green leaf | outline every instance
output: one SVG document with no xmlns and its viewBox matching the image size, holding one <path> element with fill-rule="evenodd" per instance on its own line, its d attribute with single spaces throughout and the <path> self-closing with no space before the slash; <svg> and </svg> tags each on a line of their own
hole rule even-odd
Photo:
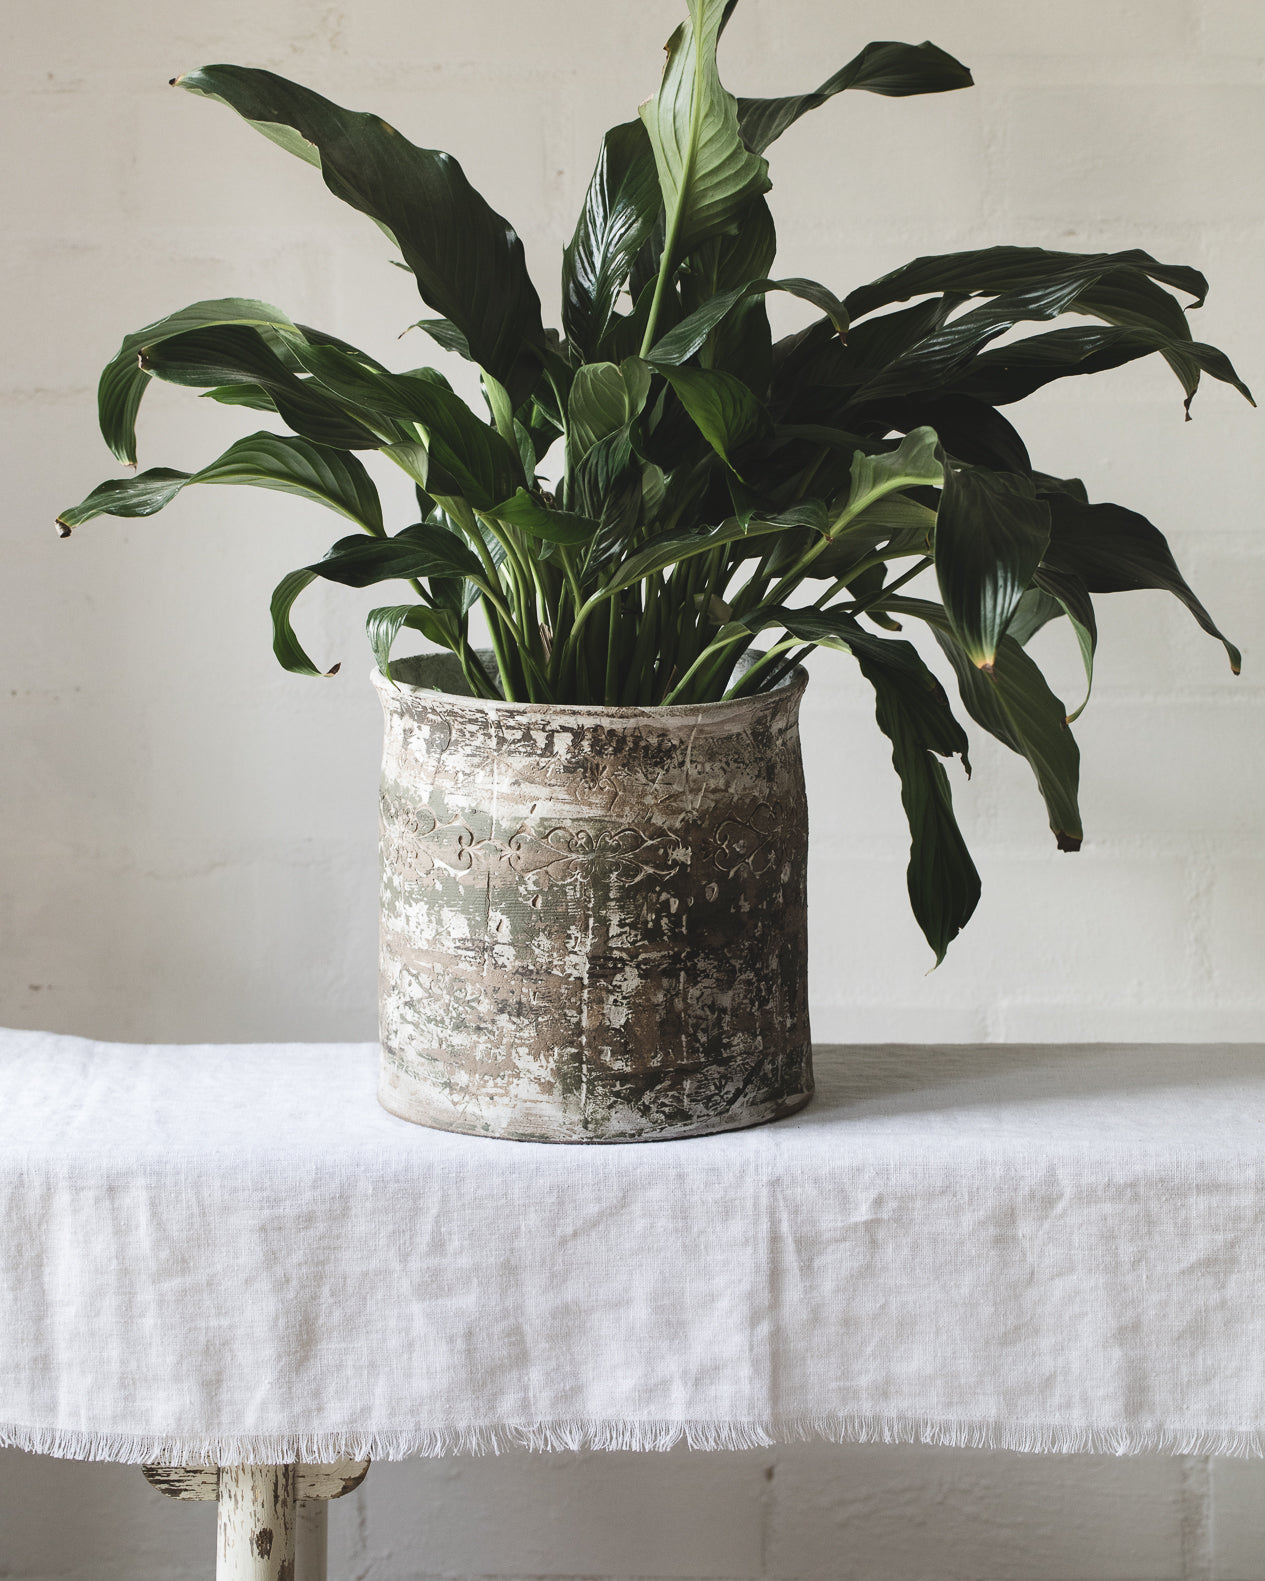
<svg viewBox="0 0 1265 1581">
<path fill-rule="evenodd" d="M 307 568 L 316 576 L 352 587 L 363 587 L 393 579 L 435 578 L 442 579 L 465 578 L 483 583 L 486 573 L 474 553 L 455 534 L 433 523 L 418 523 L 388 538 L 347 537 L 336 542 L 321 561 Z"/>
<path fill-rule="evenodd" d="M 657 365 L 677 365 L 683 363 L 703 346 L 713 329 L 744 303 L 773 291 L 781 291 L 810 302 L 824 311 L 838 334 L 845 334 L 848 327 L 847 313 L 842 303 L 826 288 L 813 281 L 801 278 L 790 278 L 781 280 L 757 280 L 713 297 L 689 315 L 650 350 L 646 359 Z"/>
<path fill-rule="evenodd" d="M 188 387 L 218 386 L 222 383 L 241 382 L 249 389 L 260 387 L 267 391 L 277 412 L 297 433 L 313 442 L 345 449 L 376 449 L 382 441 L 379 432 L 349 415 L 342 405 L 311 380 L 299 378 L 255 330 L 233 326 L 222 326 L 180 335 L 141 350 L 140 367 L 166 382 Z M 287 358 L 292 361 L 291 348 L 287 346 Z"/>
<path fill-rule="evenodd" d="M 943 604 L 956 635 L 973 664 L 983 670 L 992 666 L 1000 640 L 1050 541 L 1050 510 L 1031 479 L 1018 474 L 951 468 L 945 472 L 936 528 L 935 567 Z"/>
<path fill-rule="evenodd" d="M 855 524 L 889 494 L 909 487 L 939 485 L 945 475 L 939 452 L 938 437 L 931 428 L 912 429 L 893 449 L 872 453 L 858 449 L 851 461 L 849 492 L 841 508 L 837 507 L 830 533 L 832 537 L 838 536 Z"/>
<path fill-rule="evenodd" d="M 615 126 L 606 133 L 576 229 L 563 255 L 563 321 L 567 337 L 587 361 L 593 357 L 609 324 L 619 294 L 629 276 L 634 258 L 649 239 L 662 206 L 653 149 L 641 120 Z"/>
<path fill-rule="evenodd" d="M 351 536 L 337 541 L 321 561 L 290 573 L 276 586 L 271 603 L 274 653 L 284 668 L 294 673 L 318 676 L 336 674 L 339 664 L 324 672 L 316 667 L 297 639 L 289 615 L 298 596 L 318 577 L 353 587 L 363 587 L 394 579 L 430 579 L 438 582 L 469 579 L 481 583 L 484 579 L 483 567 L 470 549 L 456 535 L 433 523 L 420 523 L 388 538 Z"/>
<path fill-rule="evenodd" d="M 277 413 L 276 403 L 260 385 L 244 383 L 227 385 L 203 391 L 202 399 L 210 399 L 220 404 L 243 407 L 264 412 Z"/>
<path fill-rule="evenodd" d="M 422 319 L 409 327 L 424 330 L 442 349 L 458 354 L 469 362 L 474 360 L 469 343 L 464 333 L 447 318 Z"/>
<path fill-rule="evenodd" d="M 160 510 L 188 484 L 243 484 L 273 489 L 310 499 L 344 515 L 372 534 L 383 534 L 382 514 L 376 488 L 362 464 L 351 454 L 312 444 L 298 437 L 259 432 L 237 442 L 208 466 L 193 474 L 157 468 L 132 478 L 108 481 L 92 491 L 81 504 L 57 518 L 64 536 L 83 522 L 102 514 L 126 517 L 146 516 Z"/>
<path fill-rule="evenodd" d="M 598 530 L 599 522 L 590 517 L 547 507 L 526 490 L 520 488 L 514 496 L 487 513 L 491 517 L 519 528 L 535 537 L 551 543 L 571 545 L 588 543 Z"/>
<path fill-rule="evenodd" d="M 689 0 L 689 15 L 667 43 L 668 58 L 658 92 L 639 109 L 654 152 L 667 221 L 665 249 L 670 265 L 707 239 L 730 229 L 747 200 L 769 189 L 767 162 L 747 149 L 739 135 L 736 100 L 723 88 L 716 65 L 716 48 L 726 0 Z"/>
<path fill-rule="evenodd" d="M 998 740 L 1027 760 L 1035 775 L 1060 850 L 1078 851 L 1084 837 L 1078 804 L 1079 750 L 1067 721 L 1067 710 L 1049 687 L 1036 664 L 1010 635 L 1002 638 L 990 673 L 978 669 L 959 644 L 945 610 L 934 602 L 896 596 L 883 601 L 886 612 L 920 619 L 928 624 L 955 671 L 963 703 L 971 717 Z"/>
<path fill-rule="evenodd" d="M 250 299 L 227 298 L 198 302 L 125 337 L 118 353 L 101 375 L 98 390 L 99 429 L 115 458 L 133 466 L 137 461 L 135 426 L 136 416 L 150 376 L 137 363 L 142 350 L 188 332 L 221 325 L 294 328 L 288 317 L 272 305 Z"/>
<path fill-rule="evenodd" d="M 730 453 L 768 432 L 772 428 L 767 411 L 747 386 L 733 376 L 722 372 L 692 367 L 665 366 L 657 369 L 673 388 L 692 420 L 714 450 L 731 467 Z"/>
<path fill-rule="evenodd" d="M 851 88 L 893 97 L 949 91 L 974 85 L 970 70 L 930 42 L 917 45 L 894 42 L 873 42 L 811 94 L 771 99 L 739 99 L 738 106 L 739 126 L 745 143 L 756 153 L 762 152 L 802 115 L 828 101 L 832 96 Z"/>
<path fill-rule="evenodd" d="M 1086 677 L 1086 694 L 1079 706 L 1068 714 L 1068 722 L 1073 724 L 1086 707 L 1092 690 L 1094 661 L 1097 638 L 1096 619 L 1090 597 L 1082 579 L 1072 573 L 1055 571 L 1046 565 L 1036 571 L 1033 585 L 1024 594 L 1007 628 L 1007 634 L 1021 646 L 1026 646 L 1033 636 L 1053 619 L 1066 615 L 1073 629 L 1080 650 Z"/>
<path fill-rule="evenodd" d="M 1183 578 L 1164 536 L 1146 517 L 1113 503 L 1087 504 L 1058 489 L 1045 494 L 1051 517 L 1051 539 L 1046 561 L 1051 570 L 1078 575 L 1090 594 L 1149 588 L 1168 590 L 1184 604 L 1201 628 L 1224 644 L 1234 674 L 1241 670 L 1241 655 L 1237 647 L 1226 638 Z"/>
<path fill-rule="evenodd" d="M 1112 254 L 1077 254 L 1027 247 L 1001 246 L 920 258 L 850 293 L 844 302 L 853 320 L 887 304 L 926 294 L 945 292 L 966 295 L 995 295 L 1038 288 L 1060 291 L 1069 281 L 1082 283 L 1082 289 L 1109 272 L 1124 271 L 1152 279 L 1192 295 L 1196 306 L 1203 302 L 1208 288 L 1204 275 L 1190 267 L 1161 264 L 1139 249 Z"/>
<path fill-rule="evenodd" d="M 1092 689 L 1097 636 L 1096 618 L 1088 590 L 1082 578 L 1074 573 L 1060 571 L 1043 564 L 1035 574 L 1033 591 L 1053 600 L 1059 609 L 1069 620 L 1078 644 L 1086 677 L 1086 693 L 1080 704 L 1068 714 L 1068 722 L 1073 724 L 1087 706 Z M 1018 634 L 1011 632 L 1019 640 Z"/>
<path fill-rule="evenodd" d="M 604 362 L 583 364 L 576 370 L 569 397 L 567 434 L 569 462 L 576 467 L 597 442 L 628 426 L 643 410 L 650 386 L 650 370 L 638 357 L 627 357 L 620 365 Z"/>
<path fill-rule="evenodd" d="M 618 565 L 610 579 L 602 586 L 600 596 L 612 595 L 657 572 L 719 547 L 787 531 L 785 524 L 776 521 L 764 522 L 754 520 L 744 525 L 738 518 L 732 518 L 711 529 L 681 529 L 659 535 Z"/>
<path fill-rule="evenodd" d="M 191 474 L 165 468 L 154 468 L 133 477 L 105 481 L 93 489 L 80 504 L 61 513 L 56 519 L 60 537 L 68 537 L 73 529 L 85 522 L 103 514 L 125 517 L 144 517 L 158 512 L 179 493 L 190 479 Z"/>
<path fill-rule="evenodd" d="M 262 69 L 212 64 L 174 79 L 180 88 L 224 102 L 272 140 L 318 167 L 332 193 L 378 223 L 395 239 L 425 301 L 464 334 L 474 358 L 509 390 L 517 407 L 536 383 L 544 338 L 539 299 L 528 275 L 520 238 L 469 183 L 459 164 L 446 153 L 417 147 L 375 114 L 347 111 L 310 90 Z"/>
<path fill-rule="evenodd" d="M 454 651 L 460 646 L 460 635 L 457 617 L 452 609 L 442 608 L 438 609 L 419 604 L 378 607 L 370 611 L 366 621 L 366 628 L 374 658 L 381 673 L 391 681 L 390 654 L 393 644 L 401 629 L 416 629 L 429 641 Z"/>
<path fill-rule="evenodd" d="M 940 964 L 948 946 L 969 920 L 980 898 L 980 879 L 955 820 L 947 775 L 935 756 L 960 756 L 969 774 L 968 739 L 952 712 L 945 692 L 910 643 L 877 637 L 840 612 L 771 607 L 742 622 L 752 631 L 779 626 L 798 640 L 851 653 L 876 693 L 876 719 L 890 742 L 912 840 L 907 880 L 912 911 Z"/>
<path fill-rule="evenodd" d="M 481 421 L 456 394 L 424 373 L 395 374 L 364 365 L 336 347 L 295 346 L 296 353 L 329 393 L 365 420 L 381 428 L 404 421 L 419 430 L 419 442 L 396 441 L 382 448 L 434 497 L 465 499 L 475 510 L 488 510 L 524 481 L 520 456 L 493 428 Z"/>
<path fill-rule="evenodd" d="M 275 656 L 284 669 L 292 673 L 322 677 L 335 675 L 342 666 L 337 662 L 328 670 L 321 670 L 312 661 L 298 640 L 291 622 L 290 613 L 299 594 L 316 579 L 316 572 L 310 568 L 301 568 L 285 576 L 274 590 L 270 605 L 270 611 L 273 628 L 273 648 Z"/>
</svg>

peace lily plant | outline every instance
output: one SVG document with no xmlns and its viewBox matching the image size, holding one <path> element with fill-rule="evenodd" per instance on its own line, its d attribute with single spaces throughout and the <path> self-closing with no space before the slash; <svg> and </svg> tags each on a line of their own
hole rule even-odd
<svg viewBox="0 0 1265 1581">
<path fill-rule="evenodd" d="M 487 413 L 472 411 L 433 368 L 394 372 L 358 348 L 253 299 L 202 301 L 128 336 L 99 383 L 100 428 L 116 458 L 136 464 L 136 411 L 152 377 L 278 418 L 290 432 L 257 431 L 194 474 L 159 468 L 104 483 L 58 519 L 63 533 L 98 515 L 149 516 L 191 484 L 250 484 L 309 497 L 346 517 L 358 530 L 282 581 L 272 597 L 275 653 L 289 671 L 320 675 L 290 625 L 295 598 L 317 578 L 357 587 L 396 582 L 408 596 L 371 611 L 367 633 L 382 671 L 404 627 L 454 653 L 476 697 L 625 707 L 709 702 L 774 688 L 817 646 L 848 652 L 875 691 L 878 726 L 889 737 L 912 835 L 909 899 L 938 960 L 975 908 L 981 883 L 954 819 L 943 758 L 967 759 L 968 741 L 942 686 L 900 630 L 911 620 L 929 627 L 954 676 L 965 713 L 1031 764 L 1060 848 L 1079 847 L 1078 752 L 1064 707 L 1025 648 L 1048 621 L 1068 620 L 1091 678 L 1095 642 L 1094 593 L 1164 587 L 1240 662 L 1180 573 L 1159 529 L 1119 504 L 1091 503 L 1082 482 L 1038 472 L 1003 409 L 1049 383 L 1160 353 L 1191 400 L 1205 372 L 1252 398 L 1223 353 L 1192 338 L 1184 308 L 1203 303 L 1205 277 L 1138 252 L 1078 254 L 1011 246 L 924 257 L 843 295 L 806 278 L 771 278 L 776 246 L 766 149 L 795 121 L 847 89 L 898 97 L 970 87 L 970 71 L 933 44 L 872 43 L 812 93 L 776 99 L 735 99 L 717 75 L 717 43 L 738 0 L 689 0 L 689 14 L 671 38 L 659 91 L 606 135 L 562 269 L 563 330 L 546 329 L 517 232 L 482 199 L 450 155 L 416 146 L 375 114 L 351 112 L 266 70 L 215 64 L 174 79 L 178 87 L 229 106 L 273 142 L 317 168 L 331 192 L 375 221 L 397 248 L 431 313 L 418 327 L 477 366 Z M 389 532 L 361 452 L 382 454 L 415 483 L 419 520 Z M 803 330 L 773 342 L 765 304 L 772 291 L 807 300 L 820 314 Z M 1013 328 L 1068 313 L 1078 322 L 996 345 Z M 495 659 L 484 664 L 471 639 L 470 613 L 480 610 Z M 940 598 L 913 596 L 906 584 L 933 569 Z"/>
</svg>

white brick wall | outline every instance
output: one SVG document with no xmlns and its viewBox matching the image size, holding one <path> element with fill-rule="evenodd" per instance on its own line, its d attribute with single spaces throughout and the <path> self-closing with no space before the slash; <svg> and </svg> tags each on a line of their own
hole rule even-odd
<svg viewBox="0 0 1265 1581">
<path fill-rule="evenodd" d="M 203 295 L 258 294 L 387 356 L 418 304 L 373 229 L 223 111 L 167 89 L 175 71 L 225 58 L 274 67 L 451 151 L 522 231 L 549 316 L 556 316 L 557 264 L 603 128 L 648 92 L 681 1 L 357 0 L 355 6 L 297 0 L 44 0 L 0 8 L 1 298 L 8 307 L 0 384 L 7 497 L 0 624 L 0 1022 L 136 1039 L 369 1037 L 373 1032 L 377 719 L 358 620 L 373 594 L 313 593 L 303 621 L 314 650 L 349 661 L 337 682 L 287 678 L 271 661 L 265 603 L 274 580 L 336 536 L 329 519 L 277 495 L 204 491 L 152 522 L 96 522 L 60 545 L 51 518 L 113 469 L 96 434 L 90 392 L 122 333 Z M 984 742 L 958 804 L 986 884 L 980 915 L 932 977 L 903 895 L 904 838 L 895 782 L 864 691 L 838 659 L 819 661 L 805 716 L 813 827 L 813 985 L 819 1032 L 858 1039 L 1265 1038 L 1265 647 L 1263 643 L 1265 427 L 1221 386 L 1204 391 L 1187 426 L 1167 370 L 1147 364 L 1042 393 L 1019 418 L 1038 461 L 1152 514 L 1248 661 L 1238 682 L 1184 612 L 1157 594 L 1104 602 L 1096 698 L 1081 723 L 1088 846 L 1077 860 L 1054 853 L 1026 766 Z M 772 154 L 783 269 L 847 288 L 917 253 L 1007 240 L 1079 249 L 1137 246 L 1207 269 L 1214 288 L 1197 333 L 1230 349 L 1248 380 L 1265 387 L 1265 318 L 1260 311 L 1265 215 L 1265 12 L 1256 0 L 851 0 L 745 0 L 727 39 L 728 77 L 739 92 L 802 90 L 872 37 L 933 38 L 975 67 L 973 93 L 901 102 L 849 96 L 793 129 Z M 450 1577 L 864 1577 L 868 1581 L 1258 1581 L 1265 1576 L 1265 1470 L 1254 1464 L 800 1446 L 740 1455 L 506 1457 L 380 1467 L 334 1514 L 334 1573 L 371 1581 Z M 43 1461 L 0 1455 L 0 1577 L 86 1581 L 210 1574 L 209 1510 L 164 1502 L 130 1469 Z M 240 416 L 160 387 L 145 402 L 142 464 L 197 465 L 242 431 Z M 1039 638 L 1069 695 L 1079 681 L 1070 641 Z"/>
</svg>

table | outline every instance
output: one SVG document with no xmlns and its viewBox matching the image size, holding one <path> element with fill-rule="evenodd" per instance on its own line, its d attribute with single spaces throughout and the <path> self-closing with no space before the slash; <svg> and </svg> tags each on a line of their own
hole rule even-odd
<svg viewBox="0 0 1265 1581">
<path fill-rule="evenodd" d="M 586 1148 L 503 1142 L 423 1130 L 375 1105 L 375 1045 L 125 1046 L 31 1032 L 0 1032 L 0 1441 L 43 1453 L 167 1465 L 287 1468 L 523 1445 L 539 1448 L 747 1447 L 809 1436 L 1034 1450 L 1262 1454 L 1265 1446 L 1265 1045 L 852 1047 L 818 1050 L 819 1095 L 804 1113 L 767 1128 L 678 1142 Z"/>
</svg>

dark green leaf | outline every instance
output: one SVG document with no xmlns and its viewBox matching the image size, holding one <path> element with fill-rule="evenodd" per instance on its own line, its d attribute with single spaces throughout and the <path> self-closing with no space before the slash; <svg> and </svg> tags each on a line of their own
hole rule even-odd
<svg viewBox="0 0 1265 1581">
<path fill-rule="evenodd" d="M 767 411 L 748 388 L 732 375 L 700 368 L 663 366 L 657 370 L 666 378 L 699 430 L 724 461 L 731 466 L 730 454 L 752 440 L 767 433 L 771 427 Z"/>
<path fill-rule="evenodd" d="M 377 449 L 384 435 L 392 438 L 393 430 L 356 421 L 338 401 L 311 380 L 298 378 L 255 330 L 227 325 L 183 334 L 142 349 L 139 366 L 164 381 L 191 387 L 219 386 L 239 382 L 250 388 L 263 387 L 280 415 L 297 433 L 313 442 L 345 449 Z"/>
<path fill-rule="evenodd" d="M 668 41 L 668 58 L 658 92 L 639 108 L 654 152 L 667 221 L 666 248 L 674 261 L 691 252 L 701 242 L 732 227 L 736 216 L 753 196 L 770 188 L 766 161 L 746 148 L 739 136 L 736 99 L 723 88 L 716 66 L 716 47 L 726 0 L 688 0 L 690 14 Z"/>
<path fill-rule="evenodd" d="M 301 568 L 285 576 L 273 592 L 270 608 L 273 630 L 273 649 L 278 662 L 288 671 L 298 674 L 317 676 L 331 676 L 337 673 L 341 666 L 338 662 L 324 672 L 314 664 L 298 640 L 291 623 L 290 613 L 298 595 L 317 578 L 315 571 L 310 568 Z"/>
<path fill-rule="evenodd" d="M 382 426 L 381 419 L 412 424 L 422 431 L 419 443 L 403 439 L 383 448 L 436 498 L 462 497 L 475 509 L 486 510 L 512 493 L 523 481 L 522 463 L 516 451 L 492 428 L 479 420 L 456 394 L 424 373 L 394 374 L 365 366 L 337 348 L 300 346 L 295 351 L 327 391 L 367 421 Z"/>
<path fill-rule="evenodd" d="M 536 382 L 543 336 L 539 299 L 528 276 L 520 238 L 471 186 L 459 164 L 446 153 L 416 147 L 377 115 L 347 111 L 309 90 L 266 70 L 214 64 L 176 78 L 178 86 L 227 104 L 267 136 L 319 168 L 331 192 L 377 222 L 393 236 L 427 303 L 463 333 L 475 360 L 508 388 L 517 408 Z"/>
<path fill-rule="evenodd" d="M 590 541 L 598 529 L 598 521 L 592 518 L 547 507 L 524 489 L 519 489 L 512 498 L 495 507 L 488 514 L 498 520 L 517 527 L 535 537 L 548 542 L 566 545 L 584 544 Z"/>
<path fill-rule="evenodd" d="M 402 628 L 418 630 L 428 641 L 454 651 L 459 647 L 460 637 L 457 617 L 450 608 L 435 609 L 418 603 L 374 608 L 367 617 L 366 628 L 372 651 L 381 673 L 389 679 L 393 679 L 390 666 L 390 654 L 393 643 Z"/>
<path fill-rule="evenodd" d="M 922 257 L 850 293 L 844 302 L 854 320 L 887 304 L 931 293 L 992 295 L 1043 288 L 1058 292 L 1068 280 L 1083 281 L 1082 289 L 1104 275 L 1120 271 L 1142 276 L 1184 291 L 1194 297 L 1196 306 L 1202 304 L 1208 289 L 1204 275 L 1190 267 L 1162 264 L 1140 249 L 1111 254 L 1075 254 L 1028 247 L 1000 246 L 991 248 Z"/>
<path fill-rule="evenodd" d="M 956 635 L 973 664 L 984 670 L 993 664 L 999 642 L 1050 541 L 1050 508 L 1037 494 L 1033 480 L 1020 474 L 949 468 L 945 473 L 936 527 L 935 568 L 944 606 Z"/>
<path fill-rule="evenodd" d="M 563 256 L 563 321 L 568 339 L 587 360 L 594 356 L 610 321 L 618 295 L 627 280 L 636 255 L 647 242 L 662 208 L 654 155 L 644 124 L 638 119 L 607 131 L 576 230 Z"/>
<path fill-rule="evenodd" d="M 787 531 L 782 523 L 753 521 L 745 525 L 736 518 L 709 529 L 682 529 L 659 535 L 620 564 L 602 589 L 603 594 L 613 594 L 652 574 L 719 547 Z"/>
<path fill-rule="evenodd" d="M 365 587 L 385 580 L 424 578 L 485 580 L 485 571 L 474 553 L 456 535 L 437 525 L 421 522 L 387 538 L 353 536 L 338 540 L 321 561 L 307 568 L 313 575 L 353 587 Z"/>
<path fill-rule="evenodd" d="M 1051 514 L 1051 537 L 1046 559 L 1051 570 L 1078 575 L 1090 594 L 1148 588 L 1163 589 L 1173 594 L 1187 607 L 1199 625 L 1224 645 L 1234 673 L 1240 672 L 1241 653 L 1222 633 L 1181 575 L 1164 535 L 1144 516 L 1111 503 L 1089 505 L 1062 491 L 1053 490 L 1045 495 Z"/>
<path fill-rule="evenodd" d="M 157 512 L 188 484 L 243 484 L 278 490 L 315 501 L 346 516 L 372 534 L 382 535 L 383 525 L 378 493 L 362 464 L 351 454 L 309 443 L 301 438 L 261 432 L 240 440 L 209 465 L 193 475 L 158 468 L 131 478 L 103 483 L 80 505 L 58 517 L 64 533 L 97 515 L 142 516 Z"/>
<path fill-rule="evenodd" d="M 125 337 L 118 353 L 102 373 L 98 389 L 98 407 L 101 432 L 113 455 L 127 464 L 136 464 L 135 420 L 149 378 L 137 362 L 142 351 L 176 335 L 220 325 L 294 328 L 289 318 L 271 305 L 250 299 L 225 298 L 198 302 Z"/>
<path fill-rule="evenodd" d="M 1067 722 L 1067 709 L 1051 691 L 1036 664 L 1009 635 L 1002 637 L 990 674 L 978 669 L 958 643 L 944 609 L 931 601 L 895 596 L 884 601 L 888 613 L 921 619 L 928 624 L 955 671 L 963 704 L 973 719 L 1012 750 L 1026 759 L 1034 773 L 1060 850 L 1079 850 L 1083 834 L 1078 804 L 1079 750 Z"/>
<path fill-rule="evenodd" d="M 973 86 L 970 70 L 929 41 L 917 46 L 898 42 L 873 42 L 811 94 L 771 99 L 739 99 L 738 106 L 739 125 L 744 142 L 755 152 L 762 152 L 802 115 L 828 101 L 833 96 L 850 88 L 893 97 L 948 91 Z"/>
<path fill-rule="evenodd" d="M 777 624 L 799 640 L 852 653 L 876 694 L 876 721 L 892 743 L 893 763 L 899 776 L 912 840 L 907 878 L 911 907 L 940 964 L 949 944 L 973 914 L 980 896 L 980 879 L 954 818 L 947 774 L 935 756 L 960 755 L 969 772 L 967 738 L 951 709 L 943 689 L 908 642 L 877 637 L 840 612 L 780 608 L 767 610 L 747 624 L 754 630 Z"/>
<path fill-rule="evenodd" d="M 75 527 L 102 514 L 124 517 L 144 517 L 155 513 L 167 505 L 183 488 L 190 479 L 191 474 L 165 468 L 155 468 L 131 477 L 105 481 L 93 489 L 80 504 L 61 513 L 56 520 L 61 537 L 67 537 Z"/>
<path fill-rule="evenodd" d="M 411 327 L 421 329 L 444 349 L 457 354 L 469 361 L 474 360 L 469 343 L 464 333 L 448 319 L 439 318 L 420 320 Z"/>
<path fill-rule="evenodd" d="M 810 302 L 825 312 L 836 332 L 844 334 L 848 326 L 847 315 L 842 303 L 827 288 L 807 279 L 790 278 L 781 280 L 757 280 L 714 297 L 692 313 L 657 343 L 648 354 L 647 360 L 657 365 L 677 365 L 685 362 L 701 348 L 714 328 L 741 304 L 772 291 L 781 291 Z"/>
<path fill-rule="evenodd" d="M 608 363 L 587 363 L 576 369 L 569 396 L 567 434 L 569 459 L 572 466 L 577 466 L 597 442 L 627 427 L 642 411 L 650 388 L 650 369 L 638 357 L 628 357 L 619 365 Z"/>
<path fill-rule="evenodd" d="M 220 404 L 243 407 L 255 410 L 272 413 L 277 413 L 276 403 L 261 386 L 247 383 L 228 385 L 206 390 L 201 398 L 210 399 Z"/>
</svg>

